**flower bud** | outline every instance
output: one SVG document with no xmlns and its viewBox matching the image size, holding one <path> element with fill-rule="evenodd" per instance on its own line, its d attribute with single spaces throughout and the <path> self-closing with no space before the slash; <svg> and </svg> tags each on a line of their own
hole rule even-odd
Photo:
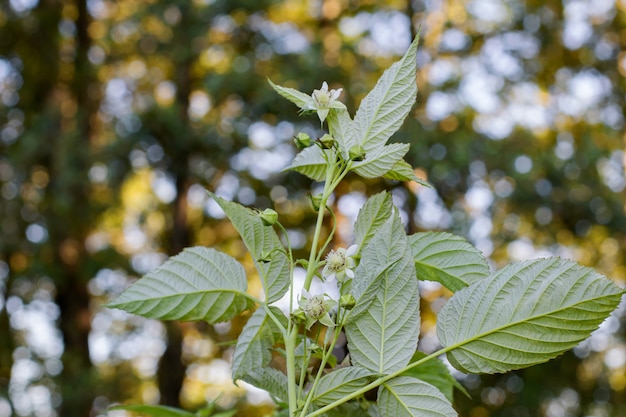
<svg viewBox="0 0 626 417">
<path fill-rule="evenodd" d="M 294 323 L 297 324 L 301 324 L 306 322 L 307 321 L 307 317 L 305 312 L 301 309 L 298 309 L 293 312 L 291 316 Z"/>
<path fill-rule="evenodd" d="M 330 149 L 336 146 L 336 142 L 334 139 L 330 134 L 326 133 L 320 138 L 318 140 L 321 145 L 323 149 Z"/>
<path fill-rule="evenodd" d="M 309 135 L 303 132 L 301 132 L 294 136 L 294 142 L 298 149 L 303 149 L 308 147 L 312 145 L 313 141 Z"/>
<path fill-rule="evenodd" d="M 347 310 L 351 310 L 356 304 L 356 300 L 354 296 L 351 294 L 345 294 L 340 297 L 339 304 L 341 307 Z"/>
<path fill-rule="evenodd" d="M 259 216 L 265 226 L 271 226 L 276 224 L 278 219 L 278 214 L 275 210 L 268 208 L 259 213 Z"/>
<path fill-rule="evenodd" d="M 366 155 L 365 151 L 361 145 L 355 145 L 350 148 L 349 152 L 349 156 L 351 160 L 357 162 L 362 161 L 364 160 Z"/>
</svg>

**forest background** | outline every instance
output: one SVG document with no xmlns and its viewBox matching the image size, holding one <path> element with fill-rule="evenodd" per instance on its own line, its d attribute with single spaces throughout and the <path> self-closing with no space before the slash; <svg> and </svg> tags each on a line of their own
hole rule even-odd
<svg viewBox="0 0 626 417">
<path fill-rule="evenodd" d="M 422 39 L 418 57 L 418 103 L 395 139 L 413 145 L 407 159 L 435 188 L 351 178 L 334 196 L 340 224 L 351 224 L 366 196 L 389 186 L 410 232 L 443 229 L 467 237 L 489 258 L 494 269 L 510 261 L 557 254 L 593 267 L 623 286 L 626 282 L 626 216 L 625 212 L 626 0 L 428 0 L 424 1 L 282 0 L 143 0 L 10 0 L 0 3 L 0 416 L 102 416 L 112 403 L 158 402 L 194 410 L 215 399 L 224 408 L 237 407 L 237 416 L 257 416 L 272 409 L 268 396 L 245 385 L 232 385 L 229 362 L 242 321 L 219 325 L 159 323 L 101 307 L 134 280 L 189 245 L 214 245 L 242 260 L 250 272 L 254 268 L 235 232 L 204 190 L 256 207 L 276 207 L 295 247 L 304 250 L 314 219 L 307 196 L 313 184 L 298 173 L 280 173 L 296 152 L 290 138 L 300 130 L 319 137 L 319 122 L 315 116 L 298 117 L 293 106 L 273 93 L 266 79 L 309 92 L 326 82 L 345 91 L 341 98 L 352 112 L 386 67 L 403 54 L 419 27 Z M 513 417 L 626 416 L 626 309 L 623 305 L 591 338 L 553 362 L 505 375 L 471 376 L 456 374 L 473 397 L 456 396 L 456 407 L 464 417 Z M 422 351 L 436 349 L 435 316 L 449 294 L 437 284 L 422 282 Z M 349 245 L 351 236 L 340 227 L 338 243 Z"/>
</svg>

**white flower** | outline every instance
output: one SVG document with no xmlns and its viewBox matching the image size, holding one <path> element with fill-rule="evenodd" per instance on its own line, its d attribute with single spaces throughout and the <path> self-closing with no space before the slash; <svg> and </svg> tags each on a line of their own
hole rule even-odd
<svg viewBox="0 0 626 417">
<path fill-rule="evenodd" d="M 310 329 L 313 324 L 318 321 L 323 324 L 329 327 L 334 327 L 335 325 L 330 315 L 330 312 L 338 303 L 325 294 L 321 294 L 312 296 L 305 290 L 303 290 L 303 294 L 299 301 L 299 308 L 305 313 L 306 319 L 305 324 L 307 329 Z"/>
<path fill-rule="evenodd" d="M 339 248 L 336 250 L 331 250 L 326 257 L 326 264 L 323 269 L 322 274 L 326 281 L 330 282 L 336 279 L 340 282 L 343 282 L 346 276 L 350 279 L 355 277 L 353 269 L 356 264 L 355 259 L 352 257 L 357 253 L 358 245 L 352 245 L 347 250 L 343 248 Z"/>
<path fill-rule="evenodd" d="M 320 90 L 315 89 L 312 94 L 313 104 L 311 110 L 316 110 L 321 122 L 323 123 L 327 116 L 331 108 L 340 109 L 347 109 L 343 103 L 337 101 L 343 90 L 342 88 L 329 90 L 327 82 L 324 81 Z"/>
</svg>

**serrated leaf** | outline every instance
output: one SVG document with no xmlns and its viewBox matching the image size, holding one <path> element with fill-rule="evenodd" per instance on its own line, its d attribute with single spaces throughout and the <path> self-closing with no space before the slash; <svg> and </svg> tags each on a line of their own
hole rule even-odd
<svg viewBox="0 0 626 417">
<path fill-rule="evenodd" d="M 414 278 L 415 271 L 408 243 L 401 220 L 396 212 L 380 229 L 363 251 L 361 261 L 355 272 L 353 292 L 357 302 L 351 313 L 346 328 L 346 332 L 352 364 L 382 374 L 390 373 L 400 369 L 408 363 L 416 347 L 420 328 L 418 283 Z"/>
<path fill-rule="evenodd" d="M 417 36 L 403 57 L 386 70 L 372 91 L 363 99 L 355 116 L 354 123 L 357 139 L 366 152 L 370 152 L 384 145 L 392 134 L 398 130 L 411 109 L 416 99 L 417 92 L 416 77 L 416 54 L 418 42 Z"/>
<path fill-rule="evenodd" d="M 437 323 L 437 333 L 442 344 L 447 347 L 459 346 L 447 353 L 450 363 L 461 371 L 471 373 L 501 373 L 530 366 L 547 361 L 572 348 L 585 339 L 607 318 L 620 302 L 623 291 L 608 279 L 589 268 L 581 266 L 574 262 L 557 258 L 547 258 L 511 264 L 490 277 L 479 281 L 457 292 L 440 311 Z"/>
<path fill-rule="evenodd" d="M 455 292 L 471 284 L 489 276 L 490 270 L 487 261 L 481 252 L 460 236 L 444 232 L 424 232 L 409 236 L 417 276 L 418 280 L 427 280 L 439 282 L 451 291 Z"/>
<path fill-rule="evenodd" d="M 355 129 L 351 118 L 347 111 L 338 110 L 332 109 L 329 114 L 326 120 L 328 124 L 330 133 L 337 142 L 341 153 L 344 159 L 348 161 L 350 148 L 358 144 Z"/>
<path fill-rule="evenodd" d="M 268 367 L 262 367 L 250 371 L 242 379 L 247 382 L 270 393 L 274 397 L 280 401 L 286 402 L 288 398 L 287 388 L 288 384 L 286 375 L 276 369 Z"/>
<path fill-rule="evenodd" d="M 362 403 L 351 401 L 353 402 L 344 403 L 326 412 L 323 416 L 332 417 L 378 417 L 379 415 L 375 404 L 370 403 L 368 409 L 364 409 Z"/>
<path fill-rule="evenodd" d="M 342 398 L 367 385 L 369 376 L 370 377 L 374 374 L 370 371 L 356 366 L 352 366 L 345 368 L 341 368 L 323 376 L 319 381 L 314 393 L 313 402 L 320 406 L 326 405 Z"/>
<path fill-rule="evenodd" d="M 318 146 L 311 146 L 304 149 L 299 153 L 296 156 L 290 166 L 284 169 L 287 170 L 294 170 L 316 181 L 323 181 L 326 176 L 326 171 L 327 163 L 323 153 L 324 151 Z"/>
<path fill-rule="evenodd" d="M 451 404 L 439 390 L 433 386 L 425 382 L 410 377 L 402 376 L 390 380 L 382 385 L 379 391 L 378 398 L 378 405 L 382 417 L 455 417 L 458 415 Z"/>
<path fill-rule="evenodd" d="M 253 305 L 245 293 L 247 286 L 246 274 L 242 266 L 230 256 L 210 248 L 200 247 L 192 247 L 169 259 L 162 265 L 140 279 L 123 292 L 119 297 L 106 306 L 119 309 L 145 317 L 167 320 L 182 320 L 186 321 L 203 320 L 212 323 L 227 321 Z"/>
<path fill-rule="evenodd" d="M 380 146 L 379 148 L 366 152 L 365 160 L 358 162 L 354 162 L 352 170 L 354 171 L 359 175 L 365 178 L 377 178 L 382 176 L 393 168 L 404 156 L 408 151 L 411 145 L 407 144 L 395 143 L 390 145 Z"/>
<path fill-rule="evenodd" d="M 306 110 L 311 110 L 315 108 L 315 104 L 312 97 L 293 88 L 285 87 L 275 84 L 271 80 L 267 79 L 272 88 L 279 94 L 296 105 L 301 109 Z"/>
<path fill-rule="evenodd" d="M 238 338 L 233 357 L 232 366 L 232 370 L 233 380 L 242 379 L 251 370 L 268 365 L 272 356 L 270 350 L 274 343 L 271 325 L 271 319 L 263 308 L 258 308 L 249 319 Z"/>
<path fill-rule="evenodd" d="M 224 211 L 239 234 L 248 250 L 251 254 L 259 273 L 265 294 L 267 303 L 271 303 L 280 299 L 286 292 L 290 284 L 290 272 L 289 259 L 281 242 L 273 228 L 269 226 L 265 226 L 256 212 L 237 203 L 231 202 L 209 193 Z M 269 255 L 269 262 L 263 262 L 258 260 Z"/>
<path fill-rule="evenodd" d="M 109 408 L 109 411 L 114 411 L 119 410 L 128 411 L 136 413 L 140 413 L 145 416 L 156 417 L 195 417 L 195 414 L 179 409 L 171 407 L 158 405 L 143 405 L 139 404 L 135 405 L 117 406 Z"/>
<path fill-rule="evenodd" d="M 391 194 L 385 192 L 381 192 L 369 198 L 360 210 L 354 225 L 355 242 L 361 250 L 368 244 L 371 239 L 377 232 L 380 227 L 391 217 L 392 211 L 392 203 Z"/>
<path fill-rule="evenodd" d="M 455 387 L 469 397 L 469 395 L 463 386 L 453 377 L 445 364 L 437 358 L 432 359 L 416 366 L 401 374 L 403 376 L 409 376 L 421 380 L 430 384 L 439 389 L 450 402 L 453 402 L 453 390 Z M 426 357 L 427 355 L 417 350 L 411 359 L 410 363 L 416 362 Z"/>
<path fill-rule="evenodd" d="M 424 186 L 429 188 L 433 188 L 432 185 L 416 176 L 415 172 L 412 166 L 405 161 L 400 159 L 388 172 L 383 175 L 383 178 L 400 181 L 414 181 Z"/>
</svg>

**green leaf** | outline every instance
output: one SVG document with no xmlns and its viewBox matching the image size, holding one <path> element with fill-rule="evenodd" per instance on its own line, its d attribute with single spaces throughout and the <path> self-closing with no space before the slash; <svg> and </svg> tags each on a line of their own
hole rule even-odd
<svg viewBox="0 0 626 417">
<path fill-rule="evenodd" d="M 365 178 L 377 178 L 382 176 L 393 168 L 404 156 L 408 151 L 411 145 L 407 144 L 395 143 L 394 144 L 386 145 L 373 150 L 367 151 L 364 161 L 355 162 L 352 169 L 359 175 Z"/>
<path fill-rule="evenodd" d="M 455 417 L 458 415 L 450 403 L 438 389 L 427 383 L 410 377 L 400 376 L 387 382 L 382 385 L 378 395 L 378 404 L 380 411 L 382 417 Z"/>
<path fill-rule="evenodd" d="M 416 176 L 415 172 L 412 166 L 405 161 L 400 159 L 390 170 L 382 176 L 387 179 L 401 181 L 415 181 L 421 185 L 429 188 L 433 188 L 432 185 Z"/>
<path fill-rule="evenodd" d="M 417 36 L 403 57 L 386 70 L 373 89 L 363 100 L 355 116 L 354 123 L 358 140 L 366 152 L 374 151 L 386 143 L 390 136 L 398 130 L 415 102 L 417 93 L 416 76 L 416 54 L 418 42 Z"/>
<path fill-rule="evenodd" d="M 265 390 L 281 402 L 286 402 L 288 398 L 287 388 L 288 384 L 286 375 L 276 369 L 268 367 L 262 367 L 249 371 L 243 379 L 243 380 L 257 387 Z"/>
<path fill-rule="evenodd" d="M 586 267 L 581 266 L 574 262 L 557 258 L 549 258 L 522 262 L 509 265 L 489 278 L 481 280 L 457 292 L 440 311 L 437 323 L 437 333 L 442 344 L 447 347 L 457 347 L 446 354 L 450 363 L 461 371 L 471 373 L 501 373 L 530 366 L 547 361 L 572 348 L 585 339 L 607 318 L 620 302 L 623 291 L 607 278 Z"/>
<path fill-rule="evenodd" d="M 434 386 L 441 391 L 450 402 L 453 402 L 453 388 L 455 387 L 469 397 L 469 395 L 463 386 L 453 377 L 445 364 L 437 358 L 434 358 L 416 366 L 401 374 L 403 376 L 409 376 L 426 382 Z M 414 363 L 428 356 L 422 352 L 416 351 L 409 363 Z"/>
<path fill-rule="evenodd" d="M 280 86 L 275 84 L 270 80 L 268 79 L 269 83 L 276 92 L 299 107 L 300 109 L 307 110 L 313 110 L 315 106 L 312 96 L 308 95 L 297 90 L 292 88 Z"/>
<path fill-rule="evenodd" d="M 313 402 L 318 405 L 323 406 L 331 403 L 342 398 L 367 385 L 369 377 L 373 375 L 371 371 L 355 366 L 349 366 L 351 367 L 341 368 L 325 375 L 320 379 L 314 393 Z"/>
<path fill-rule="evenodd" d="M 457 291 L 488 276 L 490 272 L 489 266 L 482 253 L 464 239 L 462 237 L 443 232 L 424 232 L 409 236 L 410 243 L 418 279 L 423 280 L 437 281 L 453 292 Z"/>
<path fill-rule="evenodd" d="M 109 411 L 121 410 L 133 412 L 140 413 L 145 416 L 156 417 L 195 417 L 196 415 L 192 413 L 179 409 L 171 407 L 158 405 L 128 405 L 126 406 L 117 406 L 109 408 Z"/>
<path fill-rule="evenodd" d="M 376 405 L 371 402 L 368 408 L 369 409 L 365 409 L 363 404 L 355 401 L 344 403 L 326 412 L 323 416 L 334 417 L 370 417 L 379 416 Z"/>
<path fill-rule="evenodd" d="M 330 133 L 337 142 L 342 156 L 345 160 L 349 160 L 349 149 L 358 144 L 358 143 L 353 122 L 347 111 L 337 110 L 332 110 L 330 111 L 326 120 L 328 124 Z"/>
<path fill-rule="evenodd" d="M 380 229 L 363 251 L 361 261 L 355 272 L 353 292 L 357 302 L 351 313 L 346 328 L 346 332 L 352 364 L 382 374 L 390 373 L 400 369 L 408 363 L 416 347 L 420 328 L 418 284 L 414 277 L 415 271 L 406 235 L 400 219 L 396 212 Z"/>
<path fill-rule="evenodd" d="M 306 148 L 296 155 L 291 165 L 284 170 L 294 170 L 316 181 L 323 181 L 326 176 L 326 171 L 327 163 L 322 149 L 318 146 L 311 146 Z"/>
<path fill-rule="evenodd" d="M 392 212 L 392 203 L 391 194 L 385 192 L 381 192 L 369 198 L 360 210 L 354 225 L 355 242 L 358 246 L 360 251 L 365 247 L 380 228 L 391 216 Z"/>
<path fill-rule="evenodd" d="M 232 368 L 233 380 L 242 379 L 251 370 L 269 365 L 272 356 L 270 350 L 274 343 L 271 325 L 271 319 L 263 308 L 258 308 L 249 319 L 238 338 L 233 357 Z"/>
<path fill-rule="evenodd" d="M 289 259 L 281 242 L 273 228 L 264 225 L 257 212 L 241 205 L 221 198 L 209 193 L 222 208 L 241 237 L 245 245 L 251 254 L 259 273 L 265 294 L 267 303 L 271 303 L 280 299 L 286 292 L 290 284 L 290 272 Z M 267 263 L 258 260 L 267 256 L 271 258 Z"/>
<path fill-rule="evenodd" d="M 127 289 L 106 307 L 119 309 L 145 317 L 167 320 L 182 320 L 187 321 L 204 320 L 210 323 L 224 322 L 252 307 L 252 303 L 246 295 L 247 281 L 244 269 L 234 258 L 213 249 L 202 247 L 192 247 L 169 259 L 162 265 L 139 280 Z"/>
</svg>

